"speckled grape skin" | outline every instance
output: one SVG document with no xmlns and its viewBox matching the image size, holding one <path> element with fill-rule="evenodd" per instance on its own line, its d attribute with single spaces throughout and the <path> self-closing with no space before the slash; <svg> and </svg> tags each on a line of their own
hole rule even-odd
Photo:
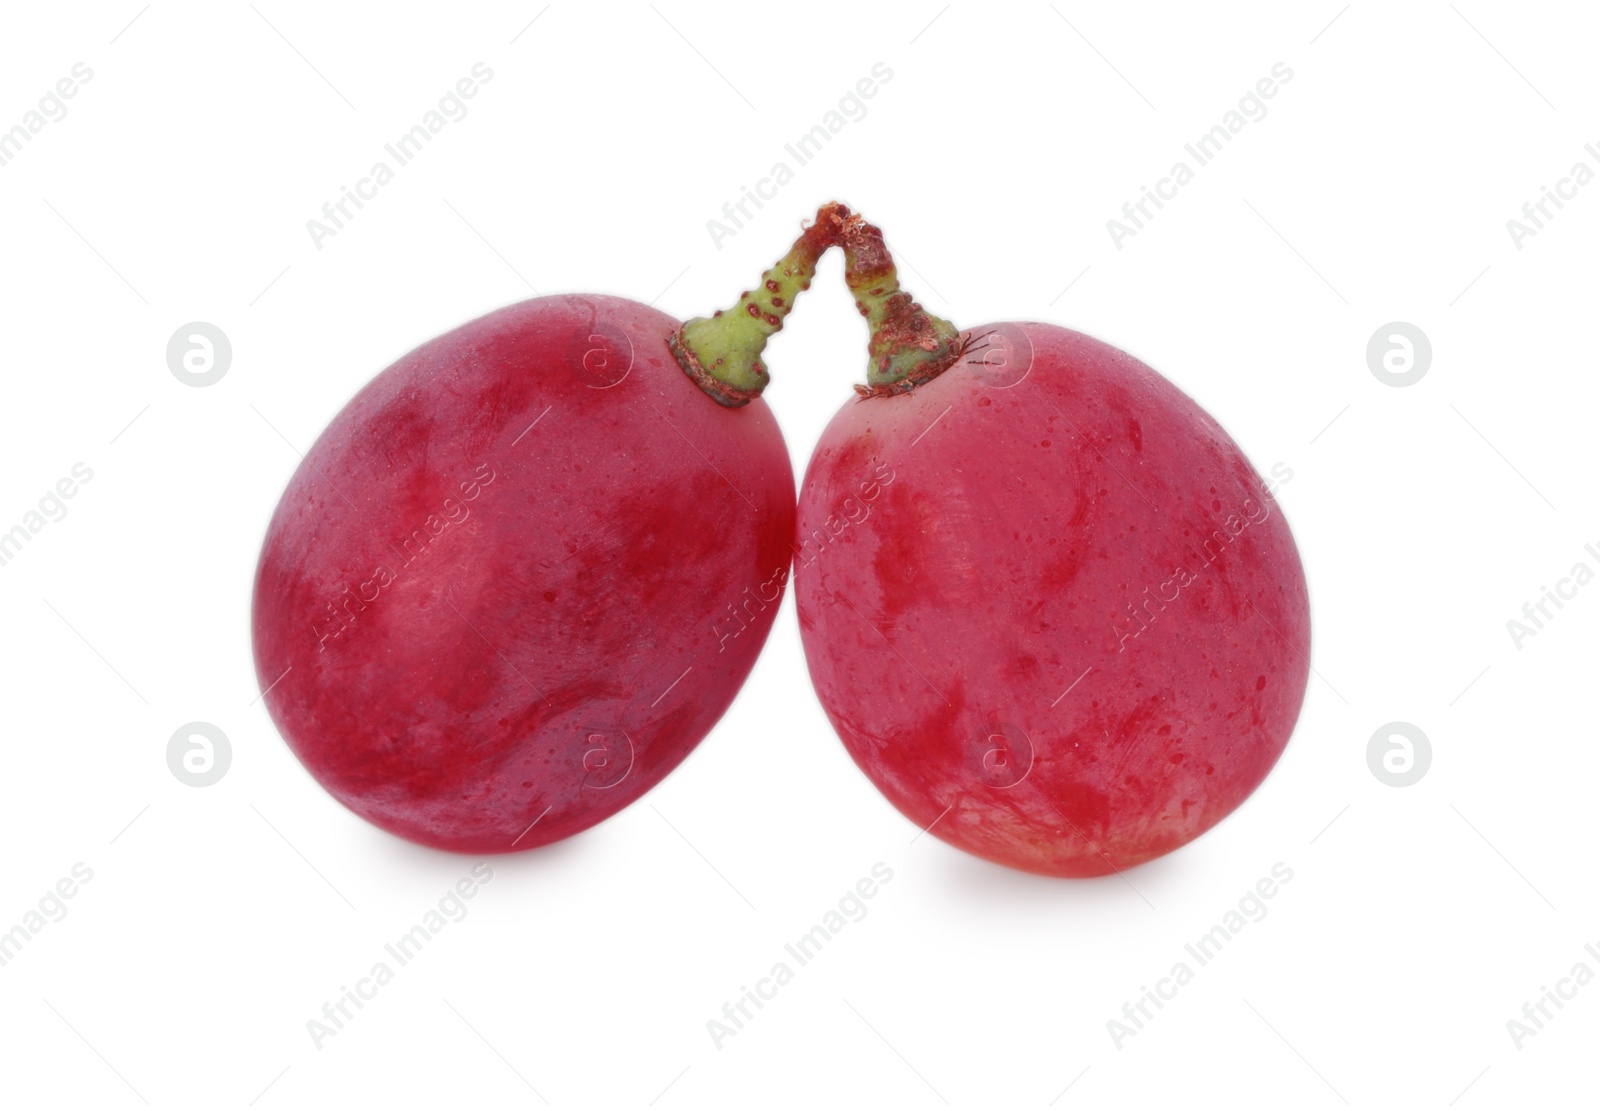
<svg viewBox="0 0 1600 1111">
<path fill-rule="evenodd" d="M 642 304 L 605 296 L 536 299 L 499 310 L 421 346 L 378 376 L 333 420 L 293 477 L 268 529 L 256 577 L 253 618 L 256 667 L 271 716 L 300 761 L 337 800 L 384 829 L 426 845 L 475 854 L 527 849 L 569 836 L 626 807 L 674 768 L 720 719 L 753 665 L 777 609 L 789 564 L 795 496 L 792 471 L 779 428 L 763 401 L 733 410 L 714 403 L 678 368 L 666 345 L 677 321 Z"/>
<path fill-rule="evenodd" d="M 856 763 L 910 821 L 972 854 L 1022 870 L 1060 876 L 1098 876 L 1161 856 L 1199 836 L 1240 805 L 1263 780 L 1287 744 L 1304 696 L 1309 666 L 1309 609 L 1301 562 L 1280 507 L 1230 436 L 1188 397 L 1137 359 L 1086 336 L 1044 324 L 1001 325 L 1033 352 L 1026 376 L 1003 389 L 980 368 L 961 363 L 906 395 L 856 399 L 828 426 L 806 472 L 798 514 L 795 590 L 806 657 L 821 702 Z"/>
</svg>

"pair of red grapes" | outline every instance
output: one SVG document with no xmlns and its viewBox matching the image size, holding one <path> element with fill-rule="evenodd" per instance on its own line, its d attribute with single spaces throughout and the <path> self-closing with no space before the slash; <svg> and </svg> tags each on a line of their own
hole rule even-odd
<svg viewBox="0 0 1600 1111">
<path fill-rule="evenodd" d="M 1127 868 L 1182 846 L 1232 812 L 1262 781 L 1288 742 L 1308 676 L 1309 610 L 1300 557 L 1270 490 L 1226 432 L 1179 389 L 1129 355 L 1078 333 L 1045 324 L 1002 324 L 963 331 L 923 310 L 900 288 L 880 231 L 840 205 L 825 205 L 788 254 L 732 309 L 682 324 L 636 301 L 589 295 L 546 297 L 500 309 L 421 346 L 376 377 L 334 419 L 292 478 L 267 531 L 254 586 L 254 660 L 272 717 L 300 761 L 335 798 L 375 825 L 422 844 L 467 853 L 521 851 L 571 836 L 628 806 L 680 763 L 727 709 L 755 662 L 792 576 L 810 675 L 826 712 L 857 764 L 912 823 L 977 856 L 1036 873 L 1085 877 Z M 869 381 L 832 421 L 815 450 L 797 501 L 786 444 L 760 392 L 769 377 L 760 354 L 832 246 L 845 251 L 847 280 L 871 329 Z"/>
</svg>

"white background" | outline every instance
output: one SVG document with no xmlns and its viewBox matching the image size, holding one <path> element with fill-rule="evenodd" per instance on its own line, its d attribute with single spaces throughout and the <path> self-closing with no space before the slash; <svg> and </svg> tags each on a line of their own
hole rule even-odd
<svg viewBox="0 0 1600 1111">
<path fill-rule="evenodd" d="M 0 20 L 0 129 L 18 122 L 79 61 L 94 77 L 0 172 L 5 403 L 0 412 L 0 532 L 82 461 L 94 477 L 0 574 L 8 770 L 0 786 L 0 930 L 11 928 L 79 861 L 94 876 L 0 973 L 0 1101 L 26 1107 L 655 1106 L 1121 1107 L 1197 1101 L 1240 1107 L 1498 1107 L 1591 1101 L 1600 986 L 1589 985 L 1518 1049 L 1506 1024 L 1600 943 L 1594 859 L 1596 585 L 1517 648 L 1505 625 L 1600 542 L 1594 495 L 1596 183 L 1518 249 L 1505 225 L 1600 140 L 1595 15 L 1570 4 L 1093 5 L 575 5 L 130 4 L 8 6 Z M 885 227 L 909 288 L 959 325 L 1032 318 L 1075 327 L 1133 351 L 1212 411 L 1263 471 L 1281 461 L 1294 472 L 1278 496 L 1299 541 L 1313 598 L 1315 672 L 1293 742 L 1257 795 L 1197 844 L 1117 878 L 1053 882 L 981 863 L 910 827 L 854 768 L 814 700 L 789 602 L 733 710 L 684 765 L 636 806 L 566 844 L 492 861 L 494 881 L 338 1035 L 316 1048 L 306 1027 L 475 862 L 411 846 L 364 824 L 319 790 L 282 744 L 258 699 L 247 630 L 251 574 L 267 519 L 302 452 L 359 385 L 418 342 L 533 291 L 620 293 L 686 318 L 730 303 L 788 244 L 818 203 L 837 197 Z M 833 258 L 770 354 L 772 403 L 800 474 L 820 430 L 862 375 L 865 336 Z M 447 130 L 319 251 L 305 225 L 480 60 L 494 77 Z M 705 1026 L 881 860 L 894 881 L 741 1032 L 717 1049 Z M 1294 77 L 1220 156 L 1120 250 L 1105 226 L 1280 61 Z M 1116 1045 L 1106 1026 L 1280 861 L 1294 880 L 1136 1036 Z M 707 227 L 881 61 L 893 77 L 811 163 L 719 248 Z M 1365 361 L 1368 338 L 1391 320 L 1417 324 L 1434 346 L 1430 371 L 1406 389 L 1379 383 Z M 197 390 L 168 372 L 167 339 L 190 320 L 223 328 L 235 354 L 222 381 Z M 167 770 L 167 738 L 197 719 L 226 732 L 234 763 L 214 787 L 189 788 Z M 1417 785 L 1396 789 L 1368 770 L 1368 738 L 1391 721 L 1412 722 L 1431 739 L 1432 765 Z"/>
</svg>

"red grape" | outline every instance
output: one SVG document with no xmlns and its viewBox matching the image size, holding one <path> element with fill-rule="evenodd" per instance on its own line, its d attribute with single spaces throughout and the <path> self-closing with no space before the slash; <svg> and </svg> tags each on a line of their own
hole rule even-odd
<svg viewBox="0 0 1600 1111">
<path fill-rule="evenodd" d="M 970 853 L 1023 870 L 1066 877 L 1106 874 L 1170 852 L 1214 826 L 1257 788 L 1284 749 L 1297 718 L 1308 677 L 1309 611 L 1298 551 L 1269 489 L 1228 434 L 1177 387 L 1126 353 L 1080 334 L 1045 324 L 1000 324 L 960 334 L 901 292 L 879 231 L 858 221 L 844 234 L 848 279 L 873 329 L 871 387 L 834 417 L 804 476 L 798 515 L 796 597 L 807 660 L 820 701 L 857 765 L 911 821 Z"/>
<path fill-rule="evenodd" d="M 635 800 L 679 764 L 726 710 L 757 658 L 789 575 L 795 492 L 786 446 L 760 391 L 767 378 L 759 350 L 810 278 L 822 241 L 810 231 L 737 310 L 686 326 L 643 304 L 606 296 L 550 296 L 500 309 L 421 346 L 379 375 L 338 414 L 296 471 L 268 528 L 256 577 L 253 618 L 256 665 L 269 711 L 297 758 L 336 799 L 381 828 L 430 846 L 475 853 L 529 849 L 584 830 Z"/>
</svg>

